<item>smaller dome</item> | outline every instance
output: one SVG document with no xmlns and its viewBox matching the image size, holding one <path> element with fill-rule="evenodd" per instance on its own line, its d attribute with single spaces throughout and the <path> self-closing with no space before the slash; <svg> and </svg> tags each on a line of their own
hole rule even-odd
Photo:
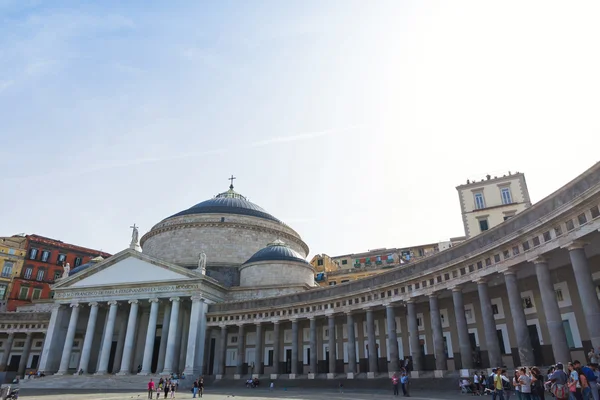
<svg viewBox="0 0 600 400">
<path fill-rule="evenodd" d="M 78 266 L 73 269 L 69 271 L 69 276 L 71 276 L 80 272 L 90 267 L 99 262 L 104 260 L 105 259 L 101 256 L 97 256 L 86 263 Z"/>
<path fill-rule="evenodd" d="M 245 265 L 261 261 L 290 261 L 301 262 L 310 265 L 300 254 L 291 248 L 284 242 L 278 239 L 268 244 L 266 248 L 264 248 L 255 253 L 251 258 L 246 261 L 243 265 Z"/>
</svg>

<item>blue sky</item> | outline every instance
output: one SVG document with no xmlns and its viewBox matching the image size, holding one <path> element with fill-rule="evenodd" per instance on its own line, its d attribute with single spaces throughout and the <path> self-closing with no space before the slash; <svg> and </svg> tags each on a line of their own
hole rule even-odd
<svg viewBox="0 0 600 400">
<path fill-rule="evenodd" d="M 1 234 L 35 233 L 115 253 L 128 245 L 131 223 L 138 223 L 143 234 L 163 218 L 226 190 L 230 173 L 237 175 L 236 189 L 297 230 L 315 253 L 341 254 L 376 248 L 435 242 L 463 234 L 456 185 L 488 173 L 525 172 L 533 201 L 541 199 L 598 161 L 600 92 L 599 9 L 598 2 L 482 2 L 316 1 L 122 2 L 0 1 L 0 163 L 3 179 Z"/>
</svg>

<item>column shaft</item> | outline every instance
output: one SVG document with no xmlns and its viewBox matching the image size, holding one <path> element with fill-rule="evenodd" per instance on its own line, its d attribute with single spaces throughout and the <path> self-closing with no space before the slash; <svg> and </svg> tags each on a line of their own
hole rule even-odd
<svg viewBox="0 0 600 400">
<path fill-rule="evenodd" d="M 436 366 L 436 370 L 447 370 L 447 357 L 445 352 L 441 319 L 439 308 L 438 299 L 436 295 L 432 295 L 429 297 L 430 309 L 430 315 L 432 327 L 434 347 Z"/>
<path fill-rule="evenodd" d="M 236 375 L 243 375 L 243 368 L 245 356 L 245 348 L 244 344 L 245 340 L 244 325 L 240 324 L 238 327 L 238 335 L 237 356 L 236 371 Z"/>
<path fill-rule="evenodd" d="M 257 322 L 256 327 L 256 339 L 255 356 L 254 365 L 255 363 L 254 373 L 259 375 L 263 374 L 263 337 L 262 324 Z"/>
<path fill-rule="evenodd" d="M 407 314 L 409 334 L 409 341 L 410 345 L 413 368 L 413 370 L 418 371 L 422 369 L 421 349 L 419 337 L 418 325 L 416 313 L 416 305 L 412 300 L 407 303 Z"/>
<path fill-rule="evenodd" d="M 348 373 L 356 374 L 357 357 L 356 350 L 356 333 L 354 327 L 354 320 L 352 312 L 347 312 L 347 329 L 348 343 L 347 347 L 348 353 Z"/>
<path fill-rule="evenodd" d="M 73 343 L 76 331 L 77 323 L 79 312 L 79 304 L 71 304 L 71 314 L 70 318 L 67 332 L 65 340 L 60 364 L 59 369 L 57 374 L 63 374 L 68 371 L 70 359 L 72 351 Z"/>
<path fill-rule="evenodd" d="M 98 370 L 95 374 L 106 374 L 108 371 L 108 366 L 110 355 L 115 323 L 117 315 L 117 308 L 118 306 L 116 301 L 112 301 L 108 303 L 110 307 L 107 319 L 107 322 L 102 340 L 102 347 L 99 362 L 99 366 Z"/>
<path fill-rule="evenodd" d="M 89 363 L 95 330 L 98 313 L 98 303 L 92 302 L 90 305 L 90 313 L 88 319 L 85 336 L 82 348 L 82 352 L 79 364 L 79 370 L 83 370 L 86 374 L 88 371 Z"/>
<path fill-rule="evenodd" d="M 478 284 L 478 291 L 484 327 L 487 348 L 490 365 L 492 367 L 503 366 L 502 361 L 496 326 L 489 295 L 487 282 L 479 280 Z"/>
<path fill-rule="evenodd" d="M 392 304 L 388 304 L 386 307 L 387 331 L 388 338 L 388 342 L 390 357 L 388 369 L 389 372 L 397 372 L 399 368 L 399 353 L 397 337 L 395 315 L 394 308 Z"/>
<path fill-rule="evenodd" d="M 473 361 L 473 356 L 472 349 L 469 337 L 468 327 L 465 314 L 463 293 L 460 288 L 455 288 L 452 293 L 453 299 L 454 311 L 459 342 L 459 346 L 461 359 L 461 367 L 464 369 L 470 369 L 474 368 Z M 527 365 L 533 365 L 532 363 Z"/>
<path fill-rule="evenodd" d="M 368 347 L 368 354 L 369 372 L 374 373 L 378 373 L 378 354 L 375 335 L 375 331 L 373 310 L 369 308 L 366 311 L 367 335 Z"/>
<path fill-rule="evenodd" d="M 295 375 L 298 374 L 298 358 L 299 360 L 298 353 L 298 320 L 292 320 L 292 351 L 291 370 L 291 374 Z"/>
<path fill-rule="evenodd" d="M 557 298 L 551 279 L 549 268 L 547 263 L 537 259 L 535 263 L 535 268 L 543 307 L 549 332 L 551 338 L 553 354 L 556 362 L 567 362 L 564 360 L 571 360 L 570 352 L 564 329 Z"/>
<path fill-rule="evenodd" d="M 161 338 L 159 350 L 159 356 L 157 364 L 157 372 L 164 370 L 165 359 L 169 329 L 171 310 L 171 306 L 170 302 L 165 302 L 164 312 L 162 325 L 161 332 Z"/>
<path fill-rule="evenodd" d="M 188 358 L 189 350 L 192 345 L 191 342 L 188 347 L 188 343 L 190 338 L 192 311 L 190 307 L 190 310 L 184 310 L 183 315 L 183 321 L 181 338 L 180 342 L 180 346 L 178 350 L 179 358 L 177 371 L 184 371 L 188 369 L 188 365 L 191 368 L 190 371 L 196 366 L 195 359 L 189 360 Z M 195 339 L 196 343 L 192 344 L 195 350 L 194 354 L 194 358 L 199 347 L 198 338 L 198 326 L 197 324 Z"/>
<path fill-rule="evenodd" d="M 585 251 L 582 247 L 577 247 L 569 249 L 569 253 L 579 294 L 583 308 L 585 319 L 593 348 L 596 349 L 600 348 L 600 301 L 597 296 L 594 282 L 593 281 L 589 264 Z"/>
<path fill-rule="evenodd" d="M 226 371 L 226 367 L 227 345 L 227 325 L 221 326 L 220 339 L 217 368 L 217 374 L 221 375 L 225 375 Z"/>
<path fill-rule="evenodd" d="M 130 300 L 130 307 L 125 340 L 123 353 L 122 357 L 121 368 L 119 374 L 129 374 L 130 372 L 132 358 L 134 345 L 134 340 L 136 331 L 135 329 L 137 321 L 138 309 L 139 307 L 138 300 Z"/>
<path fill-rule="evenodd" d="M 12 333 L 9 333 L 4 352 L 1 359 L 0 360 L 0 372 L 2 372 L 6 371 L 7 366 L 12 348 L 13 343 L 14 339 L 14 333 L 10 332 Z"/>
<path fill-rule="evenodd" d="M 336 370 L 336 365 L 337 357 L 336 353 L 335 322 L 335 315 L 328 315 L 328 333 L 329 331 L 328 340 L 329 362 L 329 374 L 335 374 Z"/>
<path fill-rule="evenodd" d="M 56 340 L 58 332 L 58 323 L 61 312 L 61 306 L 58 304 L 54 304 L 51 315 L 46 334 L 38 368 L 41 371 L 49 372 L 48 369 L 51 365 L 54 357 L 54 352 L 59 350 L 55 348 L 54 343 Z M 0 372 L 3 371 L 1 359 L 0 361 Z"/>
<path fill-rule="evenodd" d="M 309 323 L 310 357 L 309 364 L 310 362 L 310 373 L 317 374 L 318 364 L 317 336 L 316 319 L 314 316 L 309 319 Z"/>
<path fill-rule="evenodd" d="M 171 304 L 171 312 L 169 324 L 170 327 L 167 342 L 165 360 L 164 364 L 164 368 L 161 374 L 169 374 L 177 371 L 173 371 L 173 367 L 175 359 L 176 354 L 175 353 L 176 341 L 178 334 L 179 314 L 180 300 L 178 297 L 170 298 Z"/>
<path fill-rule="evenodd" d="M 197 347 L 200 345 L 204 346 L 204 343 L 200 344 L 198 342 L 198 328 L 200 324 L 201 306 L 203 299 L 198 297 L 193 297 L 190 316 L 186 358 L 185 365 L 185 374 L 189 376 L 193 376 L 198 373 L 202 374 L 202 371 L 196 371 L 195 364 Z"/>
<path fill-rule="evenodd" d="M 274 332 L 273 355 L 273 374 L 278 375 L 280 372 L 280 363 L 281 359 L 280 352 L 280 325 L 279 321 L 274 321 Z"/>
<path fill-rule="evenodd" d="M 528 328 L 522 300 L 518 286 L 516 273 L 512 271 L 507 271 L 504 275 L 508 298 L 510 307 L 511 315 L 513 321 L 519 357 L 520 361 L 520 365 L 525 365 L 530 366 L 535 364 L 532 345 L 530 340 Z"/>
<path fill-rule="evenodd" d="M 123 353 L 125 342 L 125 338 L 127 330 L 128 315 L 124 315 L 122 313 L 118 317 L 115 323 L 118 332 L 115 353 L 113 359 L 114 359 L 111 371 L 117 372 L 121 370 L 122 361 Z"/>
<path fill-rule="evenodd" d="M 27 333 L 18 368 L 17 375 L 22 378 L 24 378 L 24 376 L 31 348 L 32 340 L 32 333 Z"/>
<path fill-rule="evenodd" d="M 151 299 L 150 302 L 151 306 L 147 332 L 146 333 L 143 358 L 142 365 L 142 371 L 138 374 L 143 375 L 150 374 L 152 365 L 154 346 L 156 335 L 156 328 L 158 319 L 159 301 L 158 299 Z"/>
</svg>

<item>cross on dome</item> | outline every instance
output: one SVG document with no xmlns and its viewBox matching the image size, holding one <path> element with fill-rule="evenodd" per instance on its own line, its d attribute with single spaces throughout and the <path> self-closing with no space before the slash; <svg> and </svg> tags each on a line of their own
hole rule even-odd
<svg viewBox="0 0 600 400">
<path fill-rule="evenodd" d="M 231 189 L 233 189 L 234 188 L 233 181 L 238 178 L 234 177 L 233 173 L 230 178 L 227 179 L 231 181 L 230 188 Z"/>
</svg>

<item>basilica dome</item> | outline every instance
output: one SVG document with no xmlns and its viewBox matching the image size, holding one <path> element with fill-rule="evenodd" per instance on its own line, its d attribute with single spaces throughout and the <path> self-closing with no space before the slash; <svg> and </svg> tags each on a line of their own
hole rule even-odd
<svg viewBox="0 0 600 400">
<path fill-rule="evenodd" d="M 193 268 L 197 267 L 200 252 L 206 254 L 207 274 L 227 285 L 239 285 L 239 267 L 275 238 L 285 241 L 290 250 L 303 260 L 309 252 L 309 248 L 297 232 L 280 220 L 236 191 L 232 184 L 228 190 L 200 203 L 169 216 L 154 226 L 141 239 L 140 243 L 145 254 L 186 267 Z"/>
</svg>

